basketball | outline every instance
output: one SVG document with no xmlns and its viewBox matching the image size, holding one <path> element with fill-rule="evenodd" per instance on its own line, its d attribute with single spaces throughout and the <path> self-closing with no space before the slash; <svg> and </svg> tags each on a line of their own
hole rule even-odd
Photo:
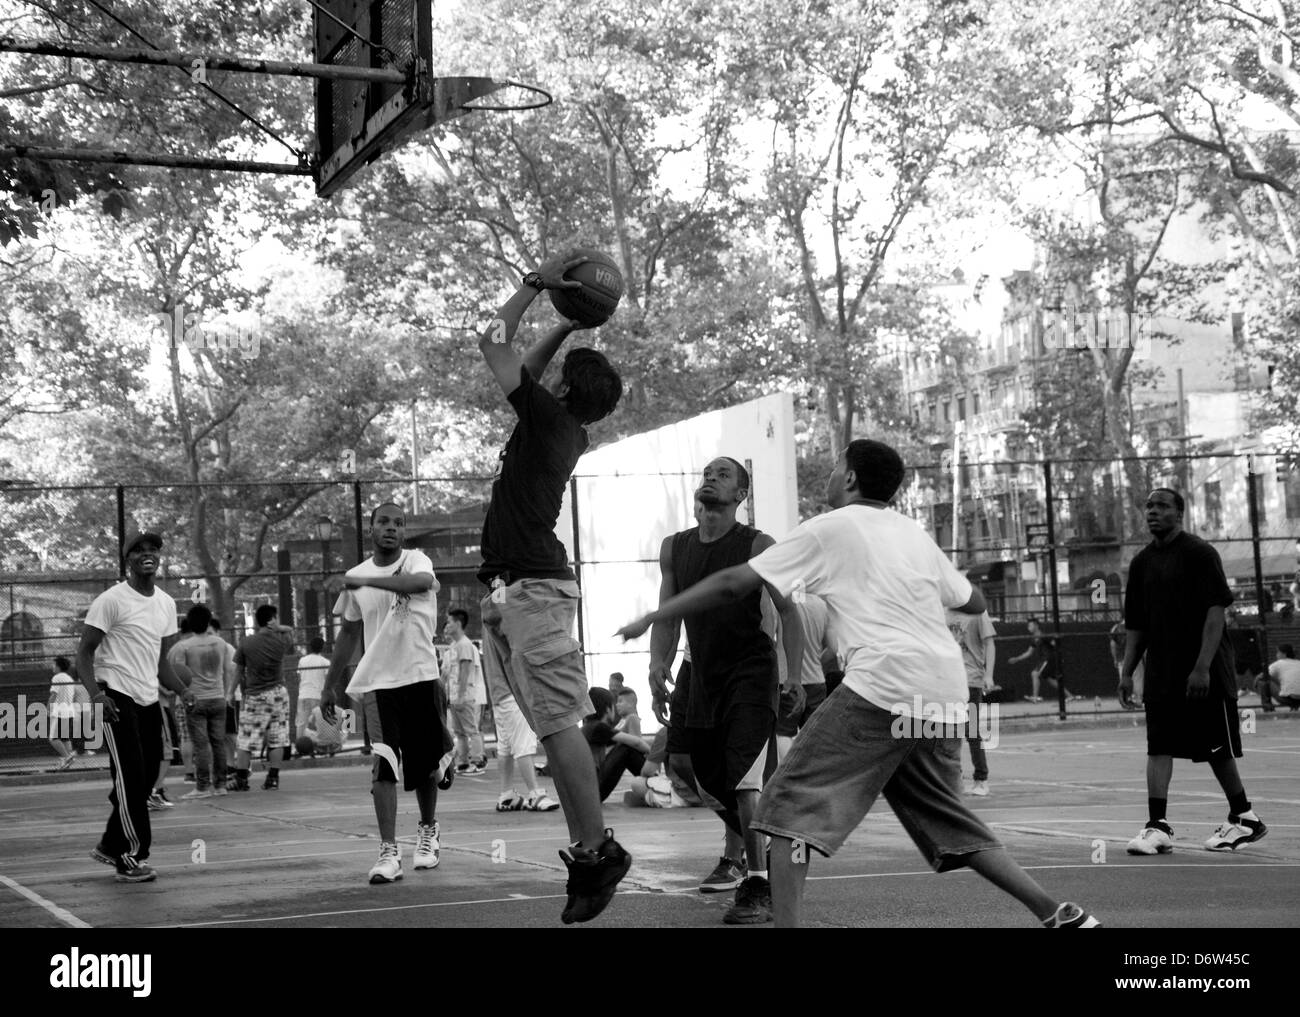
<svg viewBox="0 0 1300 1017">
<path fill-rule="evenodd" d="M 623 293 L 624 283 L 620 270 L 614 260 L 602 252 L 577 248 L 566 255 L 566 261 L 583 256 L 589 260 L 567 271 L 564 278 L 581 282 L 581 288 L 547 290 L 553 305 L 558 313 L 566 319 L 575 320 L 588 327 L 601 324 L 613 314 Z"/>
</svg>

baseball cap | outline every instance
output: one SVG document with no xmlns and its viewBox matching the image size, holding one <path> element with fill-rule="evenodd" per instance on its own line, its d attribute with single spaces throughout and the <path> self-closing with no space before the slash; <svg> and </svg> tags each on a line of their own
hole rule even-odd
<svg viewBox="0 0 1300 1017">
<path fill-rule="evenodd" d="M 132 529 L 127 532 L 122 548 L 122 553 L 124 557 L 129 554 L 139 544 L 146 541 L 152 541 L 160 550 L 163 545 L 163 539 L 161 535 L 152 531 L 141 531 L 137 529 Z"/>
</svg>

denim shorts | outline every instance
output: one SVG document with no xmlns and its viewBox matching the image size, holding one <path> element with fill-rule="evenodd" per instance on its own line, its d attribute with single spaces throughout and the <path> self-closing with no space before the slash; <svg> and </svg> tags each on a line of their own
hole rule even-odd
<svg viewBox="0 0 1300 1017">
<path fill-rule="evenodd" d="M 938 872 L 965 866 L 971 853 L 1002 847 L 991 831 L 964 805 L 961 795 L 959 738 L 895 737 L 894 716 L 841 684 L 810 718 L 765 790 L 751 828 L 768 834 L 800 840 L 827 856 L 835 854 L 882 793 L 915 844 Z"/>
<path fill-rule="evenodd" d="M 483 633 L 483 665 L 490 684 L 495 677 L 504 679 L 528 723 L 538 737 L 543 739 L 570 727 L 577 727 L 592 711 L 581 647 L 573 635 L 580 592 L 575 581 L 525 578 L 495 589 L 480 602 Z"/>
</svg>

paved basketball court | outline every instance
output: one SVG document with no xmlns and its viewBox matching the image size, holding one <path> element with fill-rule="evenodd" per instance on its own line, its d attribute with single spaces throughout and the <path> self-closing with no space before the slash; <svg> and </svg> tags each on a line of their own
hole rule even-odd
<svg viewBox="0 0 1300 1017">
<path fill-rule="evenodd" d="M 564 872 L 556 853 L 566 842 L 561 814 L 495 813 L 496 763 L 484 776 L 459 779 L 440 799 L 442 866 L 417 873 L 409 865 L 415 821 L 413 796 L 403 795 L 398 831 L 404 836 L 405 878 L 395 885 L 370 887 L 365 877 L 378 849 L 364 766 L 284 772 L 279 792 L 253 792 L 189 803 L 154 816 L 156 883 L 124 887 L 87 855 L 107 817 L 107 778 L 4 788 L 0 802 L 0 927 L 560 927 Z M 1300 923 L 1300 715 L 1258 716 L 1257 733 L 1246 735 L 1245 786 L 1271 831 L 1264 841 L 1233 854 L 1207 853 L 1200 844 L 1227 813 L 1208 767 L 1176 762 L 1169 809 L 1178 844 L 1173 855 L 1133 859 L 1123 847 L 1146 819 L 1142 726 L 1008 731 L 990 757 L 992 796 L 969 801 L 1052 894 L 1082 903 L 1112 928 L 1293 927 Z M 968 871 L 934 876 L 882 802 L 833 861 L 815 860 L 808 892 L 808 924 L 829 927 L 1032 927 L 1030 915 Z M 719 927 L 729 894 L 702 896 L 694 888 L 721 853 L 721 822 L 703 810 L 650 810 L 625 807 L 620 789 L 610 800 L 605 818 L 636 858 L 626 889 L 591 927 Z M 173 798 L 185 788 L 173 780 Z"/>
</svg>

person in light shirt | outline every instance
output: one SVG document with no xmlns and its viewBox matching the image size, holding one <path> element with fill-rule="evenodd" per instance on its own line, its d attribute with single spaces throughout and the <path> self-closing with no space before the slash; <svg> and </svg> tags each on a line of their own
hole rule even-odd
<svg viewBox="0 0 1300 1017">
<path fill-rule="evenodd" d="M 110 759 L 112 812 L 102 837 L 91 852 L 92 859 L 115 867 L 117 882 L 131 883 L 155 881 L 156 871 L 146 863 L 152 843 L 148 799 L 158 773 L 163 720 L 159 697 L 160 685 L 185 698 L 187 707 L 194 701 L 184 681 L 175 674 L 166 654 L 178 632 L 176 601 L 155 585 L 163 539 L 158 533 L 129 533 L 122 547 L 128 578 L 95 598 L 87 614 L 76 658 L 76 672 L 106 723 L 105 743 Z"/>
<path fill-rule="evenodd" d="M 1285 643 L 1279 645 L 1276 660 L 1268 668 L 1267 678 L 1260 681 L 1269 683 L 1260 692 L 1265 709 L 1271 709 L 1270 698 L 1280 705 L 1287 705 L 1293 712 L 1300 707 L 1300 660 L 1296 660 L 1293 644 Z"/>
<path fill-rule="evenodd" d="M 915 522 L 888 508 L 904 477 L 903 461 L 892 447 L 876 441 L 857 439 L 840 456 L 826 486 L 831 512 L 812 518 L 748 562 L 720 571 L 660 604 L 658 609 L 619 631 L 625 639 L 636 638 L 656 622 L 693 615 L 767 585 L 777 596 L 798 602 L 809 593 L 827 602 L 828 626 L 846 660 L 844 679 L 806 726 L 763 793 L 751 828 L 770 835 L 773 917 L 778 928 L 799 925 L 810 854 L 834 855 L 882 792 L 919 849 L 938 872 L 968 866 L 1025 905 L 1047 927 L 1097 927 L 1099 922 L 1077 905 L 1050 897 L 1017 863 L 961 798 L 959 732 L 966 719 L 967 685 L 960 650 L 946 628 L 945 607 L 976 616 L 987 609 L 984 599 Z"/>
<path fill-rule="evenodd" d="M 405 512 L 393 503 L 384 503 L 372 510 L 370 535 L 374 554 L 348 571 L 334 611 L 343 621 L 319 705 L 322 716 L 332 724 L 344 693 L 361 700 L 374 755 L 371 789 L 381 841 L 379 858 L 368 874 L 370 884 L 390 883 L 402 878 L 401 853 L 396 839 L 398 774 L 407 790 L 415 793 L 420 815 L 413 858 L 415 870 L 436 868 L 440 860 L 439 827 L 435 817 L 442 759 L 453 743 L 445 725 L 447 703 L 440 684 L 438 662 L 433 643 L 437 614 L 436 596 L 439 587 L 430 558 L 418 549 L 404 548 Z M 345 683 L 347 668 L 364 637 L 364 650 L 349 684 Z"/>
</svg>

